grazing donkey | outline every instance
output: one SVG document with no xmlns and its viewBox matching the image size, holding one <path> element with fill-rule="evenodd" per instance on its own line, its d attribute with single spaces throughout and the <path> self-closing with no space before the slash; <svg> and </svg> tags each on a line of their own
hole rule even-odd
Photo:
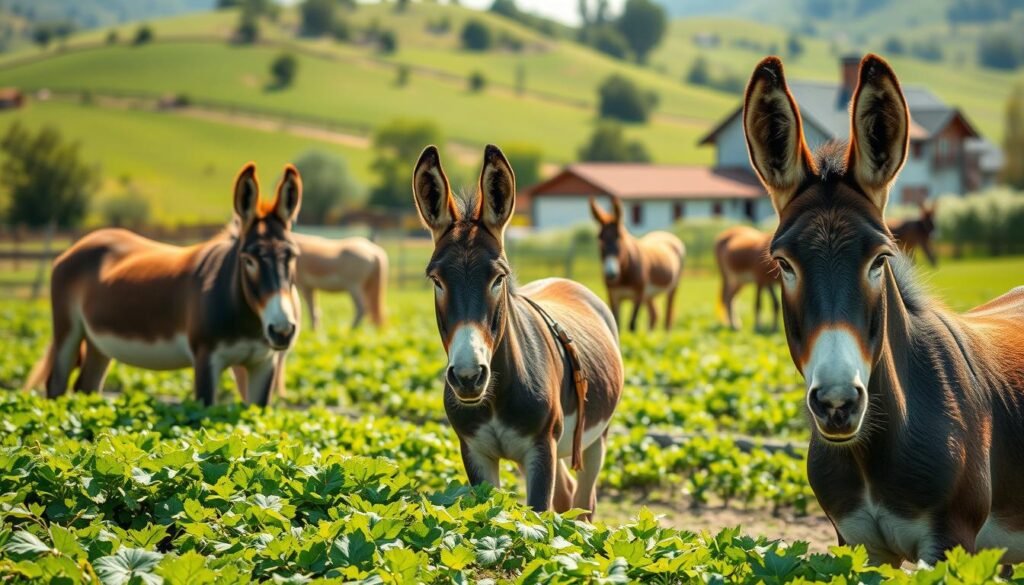
<svg viewBox="0 0 1024 585">
<path fill-rule="evenodd" d="M 858 86 L 852 97 L 850 144 L 832 144 L 813 156 L 804 141 L 799 110 L 785 82 L 781 60 L 769 56 L 758 65 L 746 90 L 743 122 L 751 161 L 769 193 L 780 219 L 770 250 L 781 271 L 785 327 L 792 358 L 807 382 L 806 402 L 813 428 L 808 459 L 808 477 L 819 502 L 836 529 L 840 543 L 865 546 L 873 562 L 897 564 L 904 560 L 937 562 L 949 548 L 1006 548 L 1005 562 L 1024 562 L 1024 358 L 1024 288 L 1018 288 L 961 316 L 950 312 L 920 290 L 883 219 L 890 185 L 905 161 L 908 143 L 909 114 L 898 80 L 887 62 L 870 54 L 861 61 Z"/>
<path fill-rule="evenodd" d="M 351 295 L 355 309 L 353 328 L 358 327 L 367 311 L 375 326 L 382 327 L 385 321 L 385 301 L 388 272 L 388 258 L 383 248 L 364 238 L 356 237 L 336 240 L 295 233 L 291 236 L 300 249 L 297 265 L 296 284 L 308 307 L 311 327 L 314 331 L 318 328 L 321 314 L 315 298 L 316 290 L 335 292 L 347 292 Z"/>
<path fill-rule="evenodd" d="M 919 248 L 923 251 L 932 267 L 937 267 L 937 257 L 932 246 L 932 238 L 935 228 L 935 213 L 939 202 L 935 201 L 930 204 L 923 202 L 919 203 L 920 211 L 920 218 L 915 220 L 892 220 L 888 222 L 888 226 L 896 241 L 909 257 L 913 257 L 915 249 Z"/>
<path fill-rule="evenodd" d="M 36 369 L 29 387 L 45 382 L 49 398 L 64 394 L 73 368 L 81 359 L 81 369 L 73 387 L 77 390 L 100 391 L 111 359 L 154 371 L 194 367 L 196 397 L 208 406 L 214 401 L 222 370 L 240 365 L 237 377 L 246 382 L 242 392 L 246 400 L 265 406 L 282 362 L 280 355 L 291 347 L 298 333 L 297 300 L 293 284 L 297 251 L 290 232 L 301 201 L 301 180 L 296 168 L 287 165 L 273 202 L 262 201 L 253 162 L 242 168 L 234 187 L 235 222 L 224 233 L 204 243 L 185 248 L 159 243 L 121 229 L 101 229 L 84 237 L 56 259 L 50 280 L 54 338 L 44 360 Z M 84 357 L 79 357 L 84 342 Z"/>
<path fill-rule="evenodd" d="M 657 312 L 654 302 L 655 297 L 664 292 L 667 296 L 664 326 L 667 331 L 673 322 L 674 302 L 685 259 L 685 247 L 678 237 L 665 231 L 654 231 L 638 239 L 632 236 L 624 226 L 622 204 L 618 197 L 610 196 L 614 213 L 609 214 L 599 207 L 594 197 L 589 198 L 592 215 L 599 225 L 598 239 L 603 266 L 603 274 L 609 297 L 609 301 L 616 323 L 620 323 L 620 306 L 623 300 L 631 300 L 633 305 L 629 328 L 636 331 L 639 310 L 642 304 L 647 307 L 650 330 L 656 326 Z"/>
<path fill-rule="evenodd" d="M 464 466 L 470 483 L 499 485 L 499 459 L 515 460 L 526 475 L 528 504 L 535 510 L 595 509 L 597 476 L 604 461 L 607 427 L 620 396 L 624 376 L 614 320 L 606 305 L 585 287 L 570 280 L 551 278 L 516 287 L 504 250 L 504 232 L 514 210 L 515 186 L 513 170 L 500 150 L 491 144 L 485 150 L 477 195 L 468 198 L 454 199 L 435 146 L 425 148 L 412 175 L 415 199 L 422 221 L 432 234 L 435 249 L 425 272 L 434 284 L 435 312 L 441 339 L 448 356 L 444 397 L 446 413 L 459 438 Z M 563 461 L 568 458 L 577 472 L 578 487 Z"/>
<path fill-rule="evenodd" d="M 779 326 L 779 302 L 773 286 L 778 282 L 777 270 L 769 254 L 771 235 L 747 226 L 735 226 L 725 230 L 716 238 L 714 248 L 721 279 L 721 288 L 718 303 L 718 310 L 733 330 L 740 330 L 740 319 L 736 316 L 733 306 L 733 299 L 747 282 L 756 285 L 754 316 L 754 329 L 759 329 L 762 296 L 766 289 L 773 304 L 773 320 L 772 331 L 777 331 Z"/>
</svg>

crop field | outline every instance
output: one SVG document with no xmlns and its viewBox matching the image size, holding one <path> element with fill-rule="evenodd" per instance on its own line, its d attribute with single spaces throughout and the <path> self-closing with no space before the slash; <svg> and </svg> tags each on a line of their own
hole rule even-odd
<svg viewBox="0 0 1024 585">
<path fill-rule="evenodd" d="M 348 327 L 351 311 L 347 298 L 323 296 L 326 327 L 318 333 L 303 332 L 288 362 L 286 393 L 264 411 L 240 405 L 228 375 L 218 405 L 205 410 L 191 400 L 191 372 L 156 373 L 115 365 L 109 374 L 106 395 L 71 395 L 52 401 L 17 390 L 49 339 L 49 308 L 43 302 L 5 301 L 0 306 L 0 392 L 0 572 L 11 580 L 98 579 L 104 583 L 206 583 L 257 580 L 389 583 L 449 582 L 588 583 L 769 582 L 986 582 L 998 574 L 998 553 L 971 557 L 954 551 L 949 561 L 911 573 L 898 568 L 869 568 L 863 549 L 829 547 L 833 541 L 802 543 L 754 528 L 703 529 L 659 518 L 643 505 L 656 502 L 698 515 L 726 509 L 796 521 L 821 516 L 806 480 L 803 458 L 808 434 L 803 412 L 803 388 L 781 333 L 750 333 L 750 294 L 739 299 L 749 329 L 739 334 L 719 327 L 712 314 L 715 278 L 697 275 L 684 281 L 675 329 L 623 335 L 622 348 L 627 377 L 623 400 L 613 420 L 594 526 L 577 520 L 575 514 L 533 513 L 522 504 L 523 489 L 511 467 L 503 468 L 501 489 L 466 487 L 455 435 L 447 425 L 441 402 L 444 355 L 436 330 L 428 286 L 391 291 L 389 326 L 382 332 Z M 1024 259 L 950 262 L 926 279 L 953 308 L 965 309 L 1020 282 Z"/>
</svg>

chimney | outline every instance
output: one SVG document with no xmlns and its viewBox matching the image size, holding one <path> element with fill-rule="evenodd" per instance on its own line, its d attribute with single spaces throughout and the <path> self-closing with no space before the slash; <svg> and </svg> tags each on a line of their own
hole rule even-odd
<svg viewBox="0 0 1024 585">
<path fill-rule="evenodd" d="M 841 80 L 841 89 L 840 94 L 841 98 L 844 102 L 848 102 L 852 95 L 857 85 L 858 81 L 859 66 L 861 58 L 854 55 L 848 55 L 840 58 Z"/>
</svg>

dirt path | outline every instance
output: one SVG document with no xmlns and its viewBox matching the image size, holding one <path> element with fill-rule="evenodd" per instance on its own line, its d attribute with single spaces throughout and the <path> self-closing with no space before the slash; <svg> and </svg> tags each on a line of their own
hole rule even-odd
<svg viewBox="0 0 1024 585">
<path fill-rule="evenodd" d="M 780 539 L 789 543 L 800 541 L 809 542 L 811 552 L 827 552 L 827 548 L 836 544 L 836 537 L 832 525 L 821 511 L 814 507 L 807 516 L 798 517 L 786 512 L 776 518 L 768 509 L 745 509 L 728 506 L 712 506 L 692 509 L 683 502 L 678 503 L 661 500 L 641 500 L 627 494 L 622 496 L 599 499 L 598 508 L 598 519 L 610 525 L 619 525 L 630 522 L 643 505 L 661 518 L 661 523 L 665 526 L 697 532 L 705 530 L 714 534 L 724 528 L 742 526 L 743 534 L 754 536 L 764 536 L 770 539 Z"/>
</svg>

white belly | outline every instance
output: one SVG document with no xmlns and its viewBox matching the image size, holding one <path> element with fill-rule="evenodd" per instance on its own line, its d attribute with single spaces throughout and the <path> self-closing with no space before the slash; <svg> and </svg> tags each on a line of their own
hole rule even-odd
<svg viewBox="0 0 1024 585">
<path fill-rule="evenodd" d="M 1024 562 L 1024 531 L 1013 531 L 997 519 L 990 515 L 977 536 L 976 543 L 978 549 L 998 548 L 1007 549 L 1001 562 L 1008 563 L 1017 563 Z"/>
<path fill-rule="evenodd" d="M 570 415 L 565 416 L 563 426 L 562 434 L 557 443 L 558 455 L 559 458 L 567 458 L 572 456 L 572 443 L 576 424 L 578 409 L 577 412 Z M 585 450 L 590 445 L 594 443 L 604 432 L 608 425 L 609 421 L 605 420 L 585 429 L 583 435 L 581 443 L 581 450 Z"/>
<path fill-rule="evenodd" d="M 492 459 L 508 459 L 521 464 L 525 461 L 528 452 L 533 445 L 533 438 L 522 434 L 513 428 L 503 424 L 495 417 L 490 421 L 480 426 L 471 438 L 467 438 L 467 443 L 473 451 Z"/>
<path fill-rule="evenodd" d="M 153 370 L 167 370 L 184 368 L 192 365 L 192 353 L 186 336 L 182 333 L 166 339 L 146 340 L 135 339 L 113 335 L 88 333 L 88 339 L 100 352 L 116 361 L 142 368 Z"/>
<path fill-rule="evenodd" d="M 855 512 L 837 520 L 836 524 L 844 539 L 852 546 L 860 544 L 864 545 L 874 560 L 895 555 L 915 562 L 924 554 L 928 553 L 934 542 L 931 523 L 928 517 L 906 518 L 894 514 L 882 506 L 874 505 L 869 499 Z"/>
<path fill-rule="evenodd" d="M 253 364 L 266 361 L 273 356 L 274 350 L 265 342 L 261 339 L 254 339 L 250 340 L 242 340 L 218 345 L 213 354 L 212 359 L 215 367 L 222 368 L 237 365 Z"/>
</svg>

